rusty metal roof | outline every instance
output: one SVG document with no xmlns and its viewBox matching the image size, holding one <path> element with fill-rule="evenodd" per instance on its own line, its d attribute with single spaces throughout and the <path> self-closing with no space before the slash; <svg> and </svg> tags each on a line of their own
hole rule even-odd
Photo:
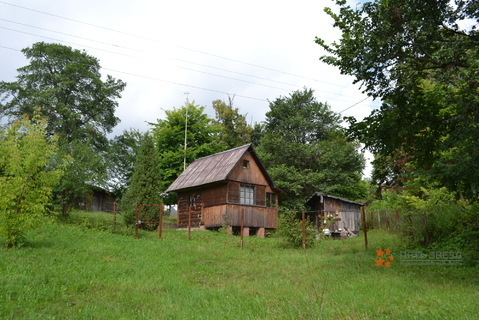
<svg viewBox="0 0 479 320">
<path fill-rule="evenodd" d="M 166 191 L 167 192 L 175 191 L 204 185 L 226 180 L 229 174 L 248 149 L 257 158 L 250 144 L 242 146 L 202 158 L 196 160 L 187 167 L 185 171 L 172 183 Z"/>
<path fill-rule="evenodd" d="M 359 206 L 364 206 L 364 204 L 359 202 L 343 198 L 336 196 L 330 195 L 320 192 L 315 192 L 306 202 L 306 204 L 311 205 L 315 198 L 320 198 L 321 200 L 324 196 L 324 198 L 329 198 L 338 200 L 349 203 L 358 205 Z"/>
</svg>

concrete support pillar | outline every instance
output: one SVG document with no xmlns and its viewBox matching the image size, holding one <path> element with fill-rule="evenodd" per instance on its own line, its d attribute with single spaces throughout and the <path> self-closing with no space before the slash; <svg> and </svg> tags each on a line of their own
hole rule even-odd
<svg viewBox="0 0 479 320">
<path fill-rule="evenodd" d="M 250 228 L 248 227 L 243 227 L 243 237 L 248 237 L 249 235 Z"/>
<path fill-rule="evenodd" d="M 231 226 L 227 226 L 226 228 L 226 232 L 227 234 L 232 235 L 233 233 L 233 228 Z"/>
<path fill-rule="evenodd" d="M 264 238 L 265 236 L 265 228 L 258 228 L 256 235 L 256 236 L 260 238 Z"/>
</svg>

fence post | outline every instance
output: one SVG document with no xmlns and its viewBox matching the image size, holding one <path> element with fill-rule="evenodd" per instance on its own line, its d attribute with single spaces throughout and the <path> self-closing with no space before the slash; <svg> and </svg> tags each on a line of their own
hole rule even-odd
<svg viewBox="0 0 479 320">
<path fill-rule="evenodd" d="M 370 211 L 371 226 L 371 229 L 374 229 L 374 216 L 373 211 Z"/>
<path fill-rule="evenodd" d="M 398 210 L 395 210 L 396 220 L 397 225 L 397 229 L 398 233 L 401 233 L 401 226 L 400 221 L 399 214 Z"/>
<path fill-rule="evenodd" d="M 303 210 L 302 215 L 302 239 L 303 249 L 306 249 L 306 226 L 305 217 L 305 213 Z"/>
<path fill-rule="evenodd" d="M 365 208 L 366 207 L 362 206 L 361 207 L 362 216 L 363 228 L 365 243 L 365 249 L 367 252 L 368 248 L 367 229 L 366 222 L 366 217 Z"/>
<path fill-rule="evenodd" d="M 410 214 L 409 213 L 408 218 L 410 226 L 410 236 L 412 241 L 414 241 L 414 233 L 413 226 L 412 215 Z"/>
<path fill-rule="evenodd" d="M 114 219 L 114 233 L 116 233 L 116 219 L 117 209 L 117 205 L 115 201 L 113 205 Z"/>
<path fill-rule="evenodd" d="M 382 228 L 381 227 L 381 225 L 380 212 L 382 211 L 378 210 L 377 212 L 378 220 L 378 229 Z"/>
<path fill-rule="evenodd" d="M 244 241 L 244 206 L 241 210 L 241 226 L 240 230 L 241 236 L 241 249 L 243 249 Z"/>
<path fill-rule="evenodd" d="M 423 212 L 424 223 L 425 227 L 425 236 L 426 244 L 429 244 L 430 237 L 428 227 L 427 215 L 426 212 Z"/>
<path fill-rule="evenodd" d="M 138 204 L 136 207 L 135 218 L 136 216 L 135 231 L 135 238 L 138 239 L 139 237 L 139 222 L 140 224 L 139 217 L 139 213 L 140 207 Z"/>
<path fill-rule="evenodd" d="M 162 204 L 159 209 L 159 218 L 158 235 L 158 239 L 162 239 L 163 223 L 163 214 L 164 208 Z"/>
<path fill-rule="evenodd" d="M 386 211 L 386 224 L 387 232 L 391 231 L 390 230 L 390 226 L 389 215 L 389 211 Z"/>
<path fill-rule="evenodd" d="M 188 229 L 187 227 L 188 231 L 188 240 L 191 240 L 191 207 L 192 206 L 188 205 Z"/>
</svg>

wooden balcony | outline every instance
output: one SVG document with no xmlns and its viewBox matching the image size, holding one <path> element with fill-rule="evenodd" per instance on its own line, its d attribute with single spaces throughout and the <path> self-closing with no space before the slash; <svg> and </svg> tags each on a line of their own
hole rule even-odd
<svg viewBox="0 0 479 320">
<path fill-rule="evenodd" d="M 204 208 L 202 210 L 202 220 L 207 228 L 218 227 L 224 226 L 226 224 L 233 226 L 241 226 L 241 213 L 244 209 L 244 226 L 247 227 L 272 228 L 278 228 L 278 209 L 258 206 L 250 206 L 230 204 L 221 205 Z"/>
</svg>

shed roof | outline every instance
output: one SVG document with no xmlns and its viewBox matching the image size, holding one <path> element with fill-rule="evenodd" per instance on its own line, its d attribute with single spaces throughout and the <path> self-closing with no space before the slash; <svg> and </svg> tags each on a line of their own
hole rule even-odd
<svg viewBox="0 0 479 320">
<path fill-rule="evenodd" d="M 315 192 L 306 202 L 306 204 L 311 205 L 315 198 L 320 197 L 324 197 L 328 198 L 335 199 L 345 202 L 358 205 L 360 206 L 364 206 L 364 204 L 362 203 L 347 199 L 336 196 L 330 195 L 323 193 L 319 192 Z"/>
<path fill-rule="evenodd" d="M 190 164 L 168 188 L 166 192 L 176 191 L 205 185 L 226 180 L 233 169 L 247 151 L 253 156 L 269 184 L 274 187 L 273 183 L 251 145 L 250 144 L 232 149 L 205 157 L 196 160 Z"/>
</svg>

